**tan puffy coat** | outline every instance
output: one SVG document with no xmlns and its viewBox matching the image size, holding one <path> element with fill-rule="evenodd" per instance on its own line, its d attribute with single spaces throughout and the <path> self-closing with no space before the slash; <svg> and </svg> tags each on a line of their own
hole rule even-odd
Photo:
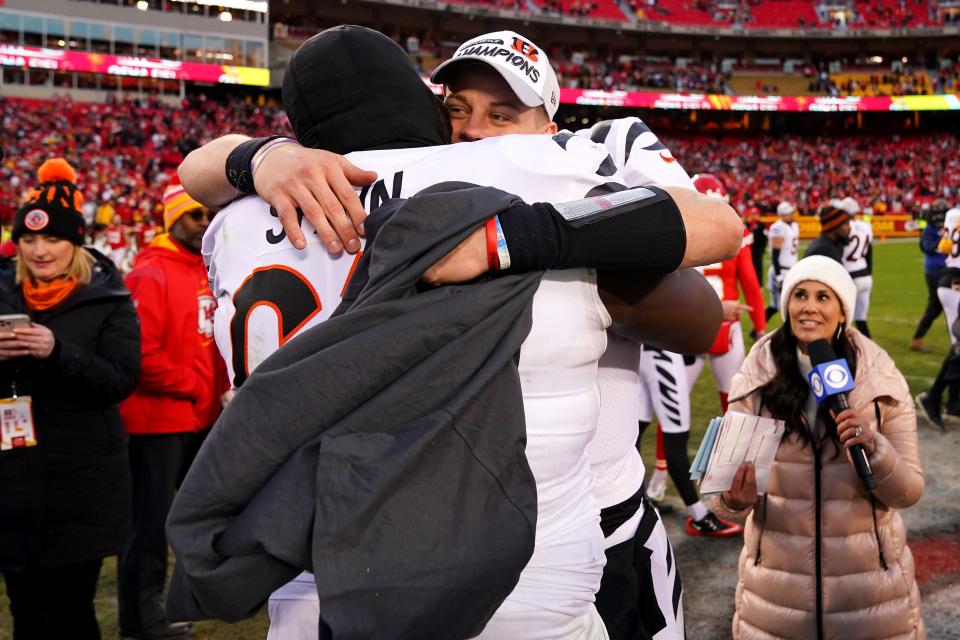
<svg viewBox="0 0 960 640">
<path fill-rule="evenodd" d="M 858 349 L 856 387 L 849 395 L 850 406 L 871 416 L 871 426 L 878 431 L 876 449 L 870 460 L 876 481 L 873 502 L 845 454 L 835 457 L 835 447 L 828 443 L 820 453 L 819 506 L 815 452 L 811 444 L 803 448 L 794 436 L 785 437 L 778 449 L 765 496 L 758 499 L 747 521 L 739 566 L 733 636 L 740 639 L 861 640 L 925 638 L 912 555 L 907 545 L 904 524 L 897 510 L 918 502 L 924 485 L 916 433 L 916 415 L 907 384 L 886 352 L 853 329 L 848 334 Z M 732 383 L 730 398 L 740 398 L 729 409 L 754 414 L 761 410 L 759 394 L 754 391 L 773 377 L 775 369 L 768 336 L 753 348 Z M 819 564 L 822 601 L 822 635 L 817 630 L 817 569 Z M 875 407 L 879 407 L 880 425 L 877 429 Z"/>
</svg>

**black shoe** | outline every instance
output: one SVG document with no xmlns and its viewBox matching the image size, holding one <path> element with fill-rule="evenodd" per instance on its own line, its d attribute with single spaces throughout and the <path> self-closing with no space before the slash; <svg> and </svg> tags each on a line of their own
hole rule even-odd
<svg viewBox="0 0 960 640">
<path fill-rule="evenodd" d="M 697 536 L 722 537 L 728 537 L 742 534 L 743 528 L 741 525 L 718 518 L 713 512 L 708 512 L 706 516 L 699 520 L 695 520 L 690 516 L 687 517 L 685 530 L 688 535 Z"/>
<path fill-rule="evenodd" d="M 941 413 L 940 402 L 929 397 L 928 392 L 922 392 L 916 396 L 916 403 L 921 416 L 944 432 L 946 429 Z"/>
<path fill-rule="evenodd" d="M 123 638 L 130 638 L 140 640 L 167 640 L 187 637 L 192 631 L 192 624 L 188 622 L 177 622 L 173 623 L 165 622 L 159 625 L 140 631 L 131 631 L 120 629 L 120 636 Z"/>
</svg>

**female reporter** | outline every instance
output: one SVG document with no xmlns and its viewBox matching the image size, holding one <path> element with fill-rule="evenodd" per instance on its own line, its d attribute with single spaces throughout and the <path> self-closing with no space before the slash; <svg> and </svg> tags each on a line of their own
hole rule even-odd
<svg viewBox="0 0 960 640">
<path fill-rule="evenodd" d="M 732 382 L 730 410 L 784 419 L 787 430 L 777 451 L 764 496 L 757 496 L 754 468 L 746 464 L 738 470 L 731 490 L 722 493 L 719 512 L 730 517 L 748 517 L 740 559 L 733 638 L 925 638 L 912 555 L 906 544 L 905 527 L 897 510 L 918 502 L 925 484 L 919 459 L 915 410 L 906 382 L 885 350 L 850 326 L 855 303 L 856 287 L 840 263 L 818 255 L 798 262 L 789 272 L 781 290 L 783 326 L 756 344 Z M 806 379 L 811 366 L 806 347 L 817 339 L 829 339 L 838 358 L 845 358 L 854 374 L 856 387 L 847 395 L 851 408 L 836 415 L 817 405 Z M 868 493 L 857 474 L 846 449 L 862 443 L 872 467 L 877 488 Z"/>
<path fill-rule="evenodd" d="M 45 162 L 40 171 L 40 184 L 14 218 L 13 235 L 18 255 L 0 264 L 0 314 L 27 314 L 31 322 L 0 328 L 0 410 L 4 418 L 20 407 L 25 420 L 32 414 L 34 439 L 29 434 L 8 438 L 0 455 L 0 563 L 12 612 L 15 640 L 61 638 L 100 639 L 93 601 L 103 558 L 117 553 L 129 528 L 131 496 L 125 438 L 117 404 L 133 391 L 140 368 L 139 325 L 130 296 L 113 264 L 102 255 L 83 248 L 84 226 L 73 169 L 61 159 Z"/>
</svg>

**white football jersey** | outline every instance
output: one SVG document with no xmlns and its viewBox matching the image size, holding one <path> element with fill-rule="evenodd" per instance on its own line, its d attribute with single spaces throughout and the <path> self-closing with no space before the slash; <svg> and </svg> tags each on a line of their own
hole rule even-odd
<svg viewBox="0 0 960 640">
<path fill-rule="evenodd" d="M 843 250 L 843 265 L 850 274 L 858 273 L 869 276 L 867 257 L 873 238 L 872 224 L 863 220 L 850 220 L 850 228 L 849 241 Z"/>
<path fill-rule="evenodd" d="M 590 129 L 577 130 L 576 135 L 589 138 L 594 141 L 605 146 L 618 170 L 620 182 L 629 187 L 637 187 L 650 185 L 682 187 L 695 190 L 692 180 L 680 163 L 675 159 L 667 148 L 639 117 L 628 117 L 599 123 Z"/>
<path fill-rule="evenodd" d="M 779 257 L 779 261 L 781 269 L 789 269 L 796 264 L 797 260 L 799 243 L 799 226 L 797 222 L 793 222 L 788 224 L 782 220 L 779 219 L 771 225 L 768 231 L 768 236 L 771 240 L 775 238 L 783 238 L 783 243 L 780 249 Z"/>
<path fill-rule="evenodd" d="M 533 327 L 520 352 L 519 367 L 527 430 L 527 457 L 537 483 L 538 509 L 535 552 L 512 595 L 502 605 L 481 637 L 500 638 L 560 637 L 577 631 L 576 623 L 590 610 L 605 561 L 598 506 L 592 494 L 593 475 L 585 451 L 596 430 L 600 395 L 597 386 L 597 364 L 606 347 L 606 329 L 611 320 L 598 295 L 594 272 L 582 269 L 546 273 L 533 300 Z M 204 237 L 203 252 L 210 270 L 211 286 L 219 303 L 215 322 L 217 342 L 237 385 L 268 355 L 302 331 L 327 319 L 338 304 L 356 257 L 329 255 L 307 221 L 301 222 L 309 245 L 300 252 L 289 243 L 278 221 L 260 198 L 246 198 L 220 211 Z M 379 181 L 361 192 L 361 201 L 368 212 L 390 197 L 407 197 L 442 181 L 461 181 L 497 187 L 531 202 L 562 202 L 583 198 L 611 180 L 614 170 L 605 148 L 570 134 L 555 136 L 514 135 L 443 147 L 353 153 L 346 157 L 357 166 L 378 172 Z"/>
<path fill-rule="evenodd" d="M 640 386 L 639 365 L 641 344 L 611 334 L 608 338 L 608 347 L 600 363 L 599 380 L 602 402 L 598 431 L 588 450 L 590 461 L 596 475 L 595 494 L 602 508 L 616 505 L 629 498 L 640 489 L 645 473 L 643 461 L 635 446 L 639 433 L 638 423 Z M 605 145 L 618 170 L 619 181 L 630 187 L 653 185 L 681 187 L 696 190 L 686 171 L 641 119 L 630 117 L 599 123 L 590 129 L 579 130 L 576 135 L 586 137 Z"/>
<path fill-rule="evenodd" d="M 960 268 L 960 227 L 960 208 L 954 208 L 947 211 L 945 216 L 944 225 L 945 234 L 951 241 L 951 248 L 945 259 L 945 263 L 947 267 L 956 268 Z"/>
</svg>

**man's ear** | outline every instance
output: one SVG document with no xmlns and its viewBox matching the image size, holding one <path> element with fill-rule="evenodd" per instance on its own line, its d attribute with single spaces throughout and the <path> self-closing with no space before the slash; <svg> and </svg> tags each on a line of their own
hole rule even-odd
<svg viewBox="0 0 960 640">
<path fill-rule="evenodd" d="M 541 132 L 545 134 L 554 135 L 558 133 L 558 127 L 556 123 L 552 121 L 546 123 L 543 128 Z"/>
</svg>

